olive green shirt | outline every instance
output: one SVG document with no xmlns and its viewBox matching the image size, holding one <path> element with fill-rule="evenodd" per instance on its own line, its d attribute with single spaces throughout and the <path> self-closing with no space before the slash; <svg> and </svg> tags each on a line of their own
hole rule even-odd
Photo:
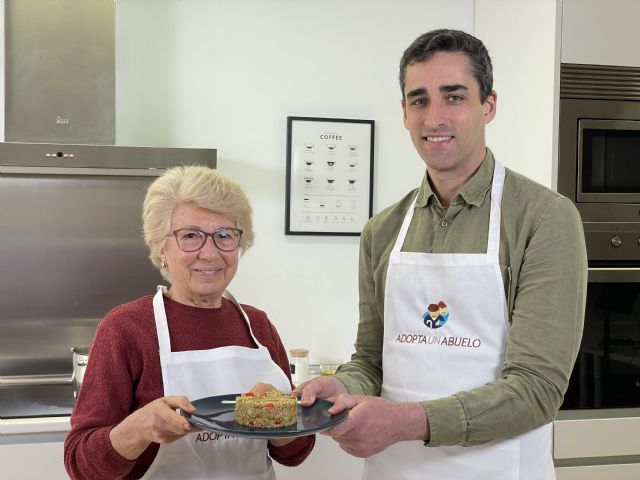
<svg viewBox="0 0 640 480">
<path fill-rule="evenodd" d="M 509 332 L 503 368 L 498 379 L 482 386 L 441 398 L 423 401 L 431 432 L 429 446 L 479 444 L 496 439 L 512 437 L 552 421 L 561 405 L 581 339 L 586 296 L 587 262 L 582 224 L 576 208 L 568 199 L 506 168 L 502 208 L 499 259 L 503 277 L 509 317 Z M 383 374 L 382 367 L 385 285 L 389 255 L 405 215 L 416 194 L 415 189 L 398 202 L 373 217 L 363 229 L 360 246 L 359 275 L 360 317 L 354 353 L 351 360 L 340 368 L 337 376 L 351 393 L 380 395 Z M 452 200 L 448 209 L 442 206 L 431 187 L 426 174 L 417 193 L 415 211 L 401 251 L 435 253 L 485 253 L 487 248 L 492 179 L 495 159 L 487 148 L 487 156 L 477 171 Z M 414 375 L 427 374 L 416 364 Z M 474 374 L 465 372 L 450 372 L 454 375 Z"/>
</svg>

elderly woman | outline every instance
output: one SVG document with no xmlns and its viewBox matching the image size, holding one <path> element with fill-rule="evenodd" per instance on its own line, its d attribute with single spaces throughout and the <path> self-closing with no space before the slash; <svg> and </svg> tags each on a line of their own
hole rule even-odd
<svg viewBox="0 0 640 480">
<path fill-rule="evenodd" d="M 73 479 L 125 478 L 202 479 L 275 479 L 270 458 L 289 466 L 300 464 L 309 454 L 316 439 L 312 436 L 283 439 L 263 440 L 201 434 L 175 410 L 195 411 L 189 399 L 247 391 L 260 381 L 289 392 L 292 387 L 286 353 L 276 330 L 264 312 L 246 305 L 241 306 L 224 291 L 235 275 L 239 257 L 253 242 L 251 209 L 246 197 L 238 185 L 211 169 L 191 166 L 171 169 L 151 184 L 147 192 L 143 210 L 144 236 L 150 251 L 150 259 L 171 285 L 168 290 L 158 286 L 158 292 L 116 307 L 99 323 L 91 348 L 90 360 L 71 419 L 71 430 L 65 442 L 65 466 Z"/>
</svg>

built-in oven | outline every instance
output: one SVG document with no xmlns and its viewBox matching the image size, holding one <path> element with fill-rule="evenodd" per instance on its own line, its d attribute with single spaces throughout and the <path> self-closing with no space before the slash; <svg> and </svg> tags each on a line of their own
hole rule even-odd
<svg viewBox="0 0 640 480">
<path fill-rule="evenodd" d="M 583 339 L 563 405 L 564 409 L 597 409 L 638 407 L 640 403 L 640 265 L 632 267 L 593 267 L 589 269 L 589 277 Z"/>
<path fill-rule="evenodd" d="M 614 479 L 640 478 L 640 68 L 566 64 L 562 64 L 560 77 L 559 143 L 558 148 L 558 191 L 574 202 L 582 217 L 589 265 L 584 331 L 577 359 L 561 409 L 554 424 L 554 456 L 559 480 L 602 478 Z"/>
<path fill-rule="evenodd" d="M 627 480 L 640 478 L 640 264 L 622 266 L 606 266 L 589 267 L 584 329 L 583 338 L 563 404 L 554 424 L 554 458 L 558 480 L 606 479 L 611 480 Z"/>
</svg>

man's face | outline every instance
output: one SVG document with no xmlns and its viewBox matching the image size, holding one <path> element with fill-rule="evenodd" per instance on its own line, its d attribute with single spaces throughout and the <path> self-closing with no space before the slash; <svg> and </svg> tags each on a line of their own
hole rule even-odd
<svg viewBox="0 0 640 480">
<path fill-rule="evenodd" d="M 428 60 L 408 66 L 406 70 L 404 98 L 402 102 L 404 123 L 419 154 L 426 164 L 430 172 L 471 174 L 485 156 L 485 125 L 494 118 L 496 110 L 496 94 L 492 91 L 482 104 L 480 100 L 479 85 L 472 73 L 469 61 L 466 55 L 462 53 L 437 52 Z"/>
</svg>

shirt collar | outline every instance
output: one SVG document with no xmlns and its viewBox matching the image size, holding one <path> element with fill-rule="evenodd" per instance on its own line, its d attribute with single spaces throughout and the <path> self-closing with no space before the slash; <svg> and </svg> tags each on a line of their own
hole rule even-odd
<svg viewBox="0 0 640 480">
<path fill-rule="evenodd" d="M 467 182 L 456 196 L 452 200 L 451 205 L 464 203 L 476 206 L 480 206 L 486 197 L 486 193 L 490 190 L 493 174 L 495 164 L 495 160 L 491 150 L 487 147 L 485 158 L 478 169 Z M 416 198 L 416 207 L 425 207 L 432 202 L 439 202 L 428 180 L 428 174 L 426 170 Z"/>
</svg>

